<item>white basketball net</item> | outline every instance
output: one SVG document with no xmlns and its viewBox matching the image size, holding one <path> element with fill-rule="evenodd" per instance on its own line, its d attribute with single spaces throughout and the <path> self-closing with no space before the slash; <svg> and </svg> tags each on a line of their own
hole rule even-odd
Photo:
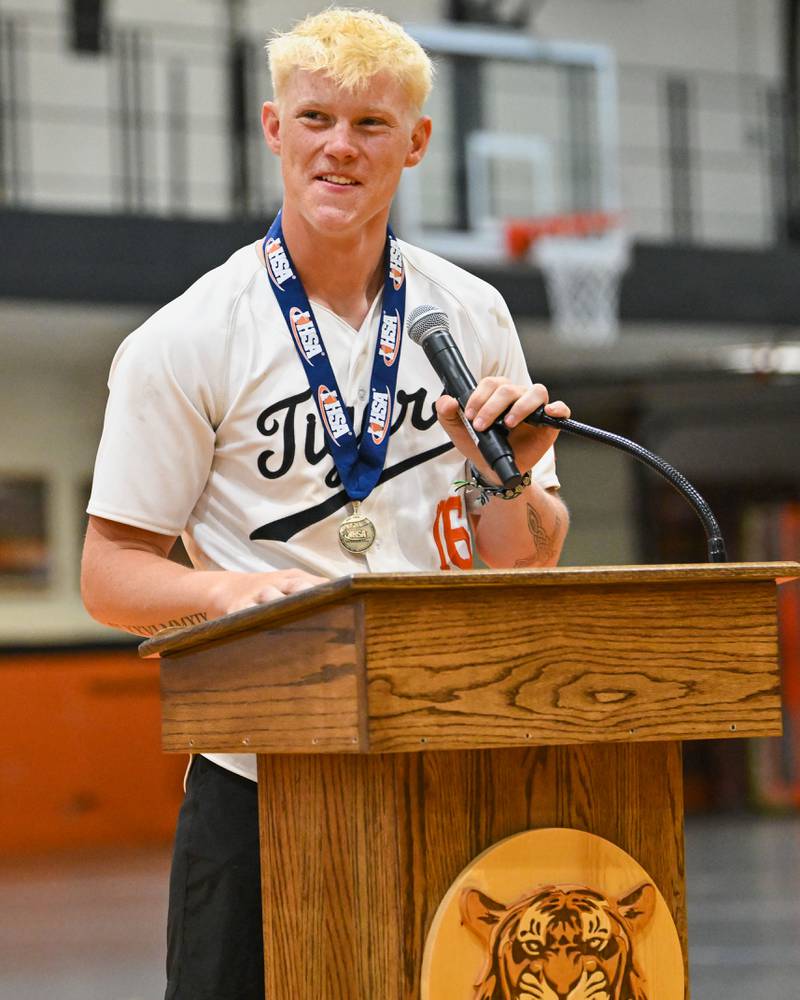
<svg viewBox="0 0 800 1000">
<path fill-rule="evenodd" d="M 593 343 L 609 342 L 617 336 L 619 328 L 619 296 L 621 279 L 629 263 L 629 248 L 626 234 L 619 228 L 599 236 L 544 236 L 535 241 L 531 252 L 533 260 L 543 272 L 554 331 L 561 338 L 572 342 Z"/>
</svg>

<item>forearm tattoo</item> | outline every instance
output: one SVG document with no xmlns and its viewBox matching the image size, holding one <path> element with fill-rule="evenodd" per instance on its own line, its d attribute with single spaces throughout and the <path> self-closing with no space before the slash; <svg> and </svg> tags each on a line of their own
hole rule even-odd
<svg viewBox="0 0 800 1000">
<path fill-rule="evenodd" d="M 551 559 L 556 551 L 555 539 L 560 535 L 561 520 L 559 514 L 555 512 L 555 521 L 552 534 L 548 534 L 543 527 L 539 513 L 532 504 L 527 503 L 527 527 L 533 543 L 534 551 L 532 555 L 518 560 L 514 563 L 514 568 L 526 568 L 545 563 Z"/>
<path fill-rule="evenodd" d="M 177 619 L 171 619 L 160 624 L 146 625 L 124 625 L 109 623 L 110 627 L 117 628 L 141 637 L 148 638 L 167 628 L 180 628 L 199 624 L 208 620 L 206 612 L 200 611 L 195 613 L 183 616 Z"/>
</svg>

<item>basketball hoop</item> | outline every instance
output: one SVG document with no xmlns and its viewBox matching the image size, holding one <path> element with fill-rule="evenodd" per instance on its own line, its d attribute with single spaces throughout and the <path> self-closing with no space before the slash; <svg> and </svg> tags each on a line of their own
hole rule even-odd
<svg viewBox="0 0 800 1000">
<path fill-rule="evenodd" d="M 527 220 L 511 220 L 505 227 L 506 244 L 509 255 L 519 258 L 527 256 L 540 268 L 544 276 L 553 327 L 557 336 L 566 341 L 597 344 L 613 341 L 619 330 L 619 294 L 621 279 L 629 263 L 629 244 L 618 215 L 596 212 Z"/>
</svg>

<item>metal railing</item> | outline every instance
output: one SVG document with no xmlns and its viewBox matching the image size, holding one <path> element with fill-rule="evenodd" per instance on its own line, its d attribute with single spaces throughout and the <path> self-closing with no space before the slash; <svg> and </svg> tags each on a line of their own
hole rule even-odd
<svg viewBox="0 0 800 1000">
<path fill-rule="evenodd" d="M 269 89 L 261 38 L 243 36 L 232 39 L 222 30 L 164 24 L 110 24 L 105 52 L 82 56 L 69 51 L 66 26 L 54 16 L 16 9 L 0 13 L 0 204 L 18 208 L 222 218 L 265 215 L 281 200 L 278 164 L 264 148 L 258 110 Z M 622 207 L 632 234 L 652 240 L 765 246 L 783 237 L 786 209 L 783 97 L 771 78 L 623 65 L 617 68 L 620 147 L 618 178 Z M 601 152 L 607 140 L 598 127 L 599 83 L 583 67 L 533 63 L 527 68 L 477 49 L 466 71 L 477 84 L 482 110 L 471 125 L 484 133 L 527 137 L 545 151 L 562 186 L 548 197 L 557 212 L 595 208 L 608 176 Z M 419 174 L 419 209 L 428 224 L 443 229 L 463 229 L 469 196 L 457 89 L 464 85 L 464 55 L 454 56 L 445 49 L 438 55 L 439 77 L 431 108 L 436 126 L 430 156 Z M 484 199 L 497 217 L 529 213 L 537 199 L 535 170 L 498 160 L 482 174 Z M 464 29 L 438 26 L 440 34 Z"/>
</svg>

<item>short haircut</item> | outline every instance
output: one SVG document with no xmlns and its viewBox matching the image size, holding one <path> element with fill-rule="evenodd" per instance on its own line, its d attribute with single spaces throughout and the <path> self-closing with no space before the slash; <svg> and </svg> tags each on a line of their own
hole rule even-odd
<svg viewBox="0 0 800 1000">
<path fill-rule="evenodd" d="M 278 103 L 288 78 L 294 70 L 323 71 L 344 88 L 355 91 L 363 87 L 379 72 L 386 72 L 396 79 L 404 89 L 415 109 L 420 111 L 431 90 L 434 70 L 431 61 L 420 45 L 398 24 L 373 11 L 330 8 L 318 14 L 308 16 L 286 33 L 277 34 L 267 43 L 267 48 L 274 95 Z"/>
</svg>

